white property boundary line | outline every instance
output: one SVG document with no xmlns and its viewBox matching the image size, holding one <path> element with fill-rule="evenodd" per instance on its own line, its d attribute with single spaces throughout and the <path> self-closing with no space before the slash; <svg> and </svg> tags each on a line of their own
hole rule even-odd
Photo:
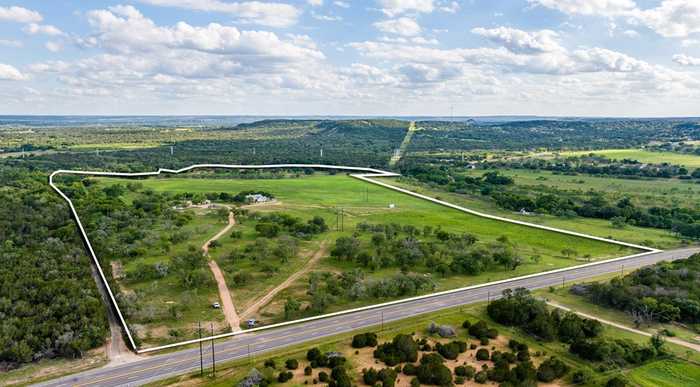
<svg viewBox="0 0 700 387">
<path fill-rule="evenodd" d="M 108 293 L 112 306 L 116 311 L 120 322 L 128 338 L 132 349 L 138 354 L 153 352 L 171 348 L 193 344 L 203 341 L 224 338 L 257 331 L 267 330 L 304 322 L 311 321 L 423 299 L 465 291 L 487 286 L 521 280 L 539 276 L 633 258 L 659 252 L 659 250 L 643 246 L 561 229 L 540 225 L 482 213 L 408 190 L 374 180 L 371 178 L 392 177 L 401 176 L 396 173 L 370 168 L 316 164 L 282 164 L 260 165 L 199 164 L 176 170 L 161 168 L 154 172 L 129 173 L 69 170 L 56 170 L 49 177 L 49 184 L 68 204 L 92 259 L 99 273 L 101 279 Z M 282 169 L 284 168 L 304 168 L 337 170 L 361 172 L 349 175 L 365 182 L 380 186 L 476 216 L 589 239 L 639 249 L 645 252 L 632 255 L 517 277 L 445 291 L 342 311 L 235 332 L 228 333 L 180 342 L 141 350 L 136 346 L 129 328 L 117 303 L 82 223 L 72 202 L 54 183 L 54 177 L 62 174 L 92 176 L 104 176 L 130 178 L 156 176 L 163 173 L 178 174 L 197 169 Z"/>
</svg>

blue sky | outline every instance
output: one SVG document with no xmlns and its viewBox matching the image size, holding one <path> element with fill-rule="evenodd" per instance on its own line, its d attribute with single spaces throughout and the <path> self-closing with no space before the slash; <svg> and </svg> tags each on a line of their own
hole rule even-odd
<svg viewBox="0 0 700 387">
<path fill-rule="evenodd" d="M 0 1 L 0 114 L 93 114 L 446 115 L 485 115 L 700 116 L 700 0 L 348 0 L 238 1 L 224 0 Z"/>
</svg>

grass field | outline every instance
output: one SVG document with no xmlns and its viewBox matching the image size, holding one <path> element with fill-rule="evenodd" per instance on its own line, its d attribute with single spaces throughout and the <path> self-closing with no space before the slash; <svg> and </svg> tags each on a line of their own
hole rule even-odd
<svg viewBox="0 0 700 387">
<path fill-rule="evenodd" d="M 625 179 L 599 176 L 555 174 L 549 171 L 538 171 L 515 169 L 498 169 L 499 173 L 513 178 L 516 186 L 525 190 L 543 187 L 569 191 L 578 194 L 583 194 L 590 190 L 601 191 L 613 200 L 618 200 L 626 196 L 634 198 L 645 206 L 668 206 L 673 205 L 683 207 L 700 208 L 700 203 L 694 199 L 700 195 L 700 184 L 689 181 L 674 179 Z M 469 170 L 464 173 L 473 176 L 480 176 L 486 171 L 482 170 Z"/>
<path fill-rule="evenodd" d="M 664 360 L 655 362 L 633 369 L 628 375 L 631 381 L 641 387 L 694 387 L 700 385 L 700 366 L 693 364 L 672 360 Z"/>
<path fill-rule="evenodd" d="M 643 163 L 652 163 L 656 164 L 665 163 L 684 166 L 688 168 L 700 168 L 700 157 L 695 155 L 667 152 L 662 152 L 650 151 L 639 149 L 604 149 L 606 150 L 562 152 L 560 155 L 565 156 L 577 156 L 586 155 L 592 153 L 600 155 L 608 158 L 617 160 L 624 159 L 629 159 L 636 160 Z"/>
<path fill-rule="evenodd" d="M 517 220 L 554 227 L 636 244 L 666 249 L 680 246 L 682 242 L 667 230 L 629 226 L 623 229 L 614 228 L 609 221 L 598 219 L 577 217 L 573 218 L 563 218 L 544 214 L 524 215 L 499 208 L 495 203 L 487 201 L 480 195 L 462 194 L 452 193 L 442 190 L 433 188 L 415 181 L 404 179 L 395 179 L 392 184 L 463 206 L 471 209 L 490 214 L 497 215 Z"/>
<path fill-rule="evenodd" d="M 239 313 L 301 267 L 324 239 L 331 246 L 338 236 L 351 234 L 359 222 L 410 225 L 420 228 L 427 225 L 457 233 L 471 233 L 479 238 L 479 243 L 491 242 L 502 236 L 507 236 L 525 262 L 513 271 L 498 270 L 485 272 L 477 276 L 454 275 L 445 278 L 434 276 L 438 291 L 581 264 L 588 260 L 596 260 L 632 254 L 636 250 L 606 243 L 473 216 L 343 175 L 316 174 L 308 177 L 276 179 L 228 179 L 173 177 L 139 180 L 145 188 L 161 192 L 182 193 L 210 193 L 227 192 L 233 194 L 247 190 L 259 190 L 273 193 L 276 201 L 273 205 L 250 208 L 251 211 L 287 213 L 306 220 L 316 216 L 322 216 L 333 229 L 300 244 L 301 253 L 284 265 L 276 264 L 279 270 L 269 275 L 254 273 L 253 281 L 244 285 L 230 286 L 234 303 Z M 190 328 L 199 320 L 221 322 L 221 313 L 208 307 L 218 296 L 214 284 L 184 293 L 168 276 L 159 281 L 144 281 L 127 285 L 130 291 L 136 290 L 151 304 L 160 307 L 165 303 L 184 303 L 189 306 L 186 312 L 163 321 L 149 322 L 146 328 L 153 334 L 145 340 L 156 345 L 174 339 L 165 337 L 170 327 Z M 186 227 L 192 235 L 189 241 L 173 247 L 168 253 L 154 252 L 124 265 L 125 272 L 137 270 L 139 263 L 155 263 L 167 260 L 190 245 L 200 246 L 225 225 L 214 213 L 203 211 Z M 226 236 L 220 238 L 221 246 L 211 251 L 212 257 L 220 262 L 229 283 L 234 272 L 253 271 L 252 264 L 245 261 L 231 265 L 226 265 L 225 258 L 233 249 L 254 241 L 257 235 L 252 224 L 243 223 L 235 227 L 244 234 L 242 240 L 234 240 Z M 263 311 L 269 322 L 280 320 L 279 305 L 291 291 L 304 301 L 307 278 L 303 276 L 286 292 L 280 293 L 270 304 L 271 308 Z M 314 269 L 336 272 L 354 268 L 352 264 L 324 257 Z M 351 303 L 338 302 L 331 306 L 329 312 L 384 300 L 364 300 Z M 381 278 L 399 273 L 399 268 L 385 268 L 366 274 L 370 278 Z M 342 208 L 345 214 L 342 231 L 335 231 L 337 208 Z M 577 252 L 578 259 L 563 257 L 561 250 L 572 246 Z M 124 183 L 124 179 L 98 178 L 98 183 L 104 185 Z M 433 270 L 428 267 L 413 267 L 412 271 L 429 275 Z M 542 259 L 537 262 L 526 259 L 533 255 L 539 255 Z"/>
</svg>

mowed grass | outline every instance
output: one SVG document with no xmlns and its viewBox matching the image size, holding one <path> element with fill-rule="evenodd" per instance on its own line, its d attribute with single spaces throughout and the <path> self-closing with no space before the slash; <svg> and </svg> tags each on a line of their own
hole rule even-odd
<svg viewBox="0 0 700 387">
<path fill-rule="evenodd" d="M 344 175 L 324 175 L 318 174 L 310 177 L 282 179 L 268 179 L 258 180 L 167 178 L 142 180 L 143 185 L 156 191 L 183 192 L 223 192 L 236 193 L 246 190 L 261 190 L 271 192 L 283 205 L 306 206 L 310 210 L 321 210 L 327 218 L 336 208 L 342 208 L 345 214 L 345 230 L 352 230 L 358 222 L 411 224 L 420 228 L 427 225 L 453 232 L 474 234 L 482 241 L 492 241 L 503 235 L 519 247 L 535 251 L 544 257 L 561 257 L 562 248 L 574 248 L 582 256 L 587 254 L 596 259 L 614 257 L 634 252 L 634 250 L 598 241 L 483 218 L 452 209 L 378 186 L 372 185 Z M 117 182 L 121 179 L 103 179 L 107 181 Z M 396 208 L 389 208 L 392 203 Z"/>
<path fill-rule="evenodd" d="M 591 153 L 603 156 L 614 160 L 629 159 L 636 160 L 643 163 L 653 163 L 655 164 L 666 163 L 685 166 L 689 168 L 700 168 L 700 156 L 670 152 L 659 152 L 640 149 L 603 149 L 605 150 L 561 152 L 560 155 L 565 156 L 578 156 L 587 155 Z"/>
<path fill-rule="evenodd" d="M 425 185 L 416 181 L 405 179 L 393 179 L 392 184 L 472 209 L 481 212 L 535 224 L 549 226 L 596 236 L 647 246 L 666 249 L 681 246 L 681 240 L 677 238 L 670 232 L 666 230 L 628 226 L 623 229 L 612 227 L 611 222 L 606 220 L 580 217 L 566 218 L 543 214 L 523 215 L 519 213 L 505 210 L 499 207 L 493 202 L 486 200 L 482 195 L 452 193 Z M 480 174 L 484 171 L 478 171 L 470 173 Z"/>
<path fill-rule="evenodd" d="M 633 370 L 628 375 L 630 380 L 641 387 L 695 387 L 700 385 L 700 366 L 694 364 L 672 360 L 663 360 L 644 365 Z"/>
</svg>

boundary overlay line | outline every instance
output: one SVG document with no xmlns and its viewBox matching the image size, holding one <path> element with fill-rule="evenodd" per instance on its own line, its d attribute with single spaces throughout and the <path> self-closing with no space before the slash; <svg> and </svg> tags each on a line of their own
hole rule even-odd
<svg viewBox="0 0 700 387">
<path fill-rule="evenodd" d="M 154 172 L 138 172 L 134 173 L 72 170 L 56 170 L 48 176 L 49 185 L 67 202 L 74 217 L 82 238 L 95 265 L 112 304 L 108 306 L 115 310 L 131 347 L 137 354 L 141 354 L 218 339 L 265 330 L 367 310 L 474 289 L 489 285 L 504 283 L 560 272 L 634 258 L 660 252 L 661 250 L 634 244 L 517 220 L 483 213 L 375 180 L 372 178 L 399 177 L 398 173 L 371 168 L 317 164 L 277 164 L 255 165 L 215 164 L 197 164 L 179 169 L 170 169 L 160 168 Z M 132 178 L 156 176 L 163 174 L 178 174 L 197 169 L 284 169 L 305 168 L 348 171 L 353 172 L 349 176 L 368 183 L 376 185 L 466 213 L 480 217 L 563 234 L 634 248 L 644 252 L 631 255 L 516 277 L 475 285 L 372 305 L 326 314 L 240 331 L 227 333 L 174 343 L 156 347 L 141 349 L 136 346 L 133 337 L 113 294 L 82 223 L 72 202 L 54 183 L 54 177 L 62 174 L 73 175 Z"/>
</svg>

